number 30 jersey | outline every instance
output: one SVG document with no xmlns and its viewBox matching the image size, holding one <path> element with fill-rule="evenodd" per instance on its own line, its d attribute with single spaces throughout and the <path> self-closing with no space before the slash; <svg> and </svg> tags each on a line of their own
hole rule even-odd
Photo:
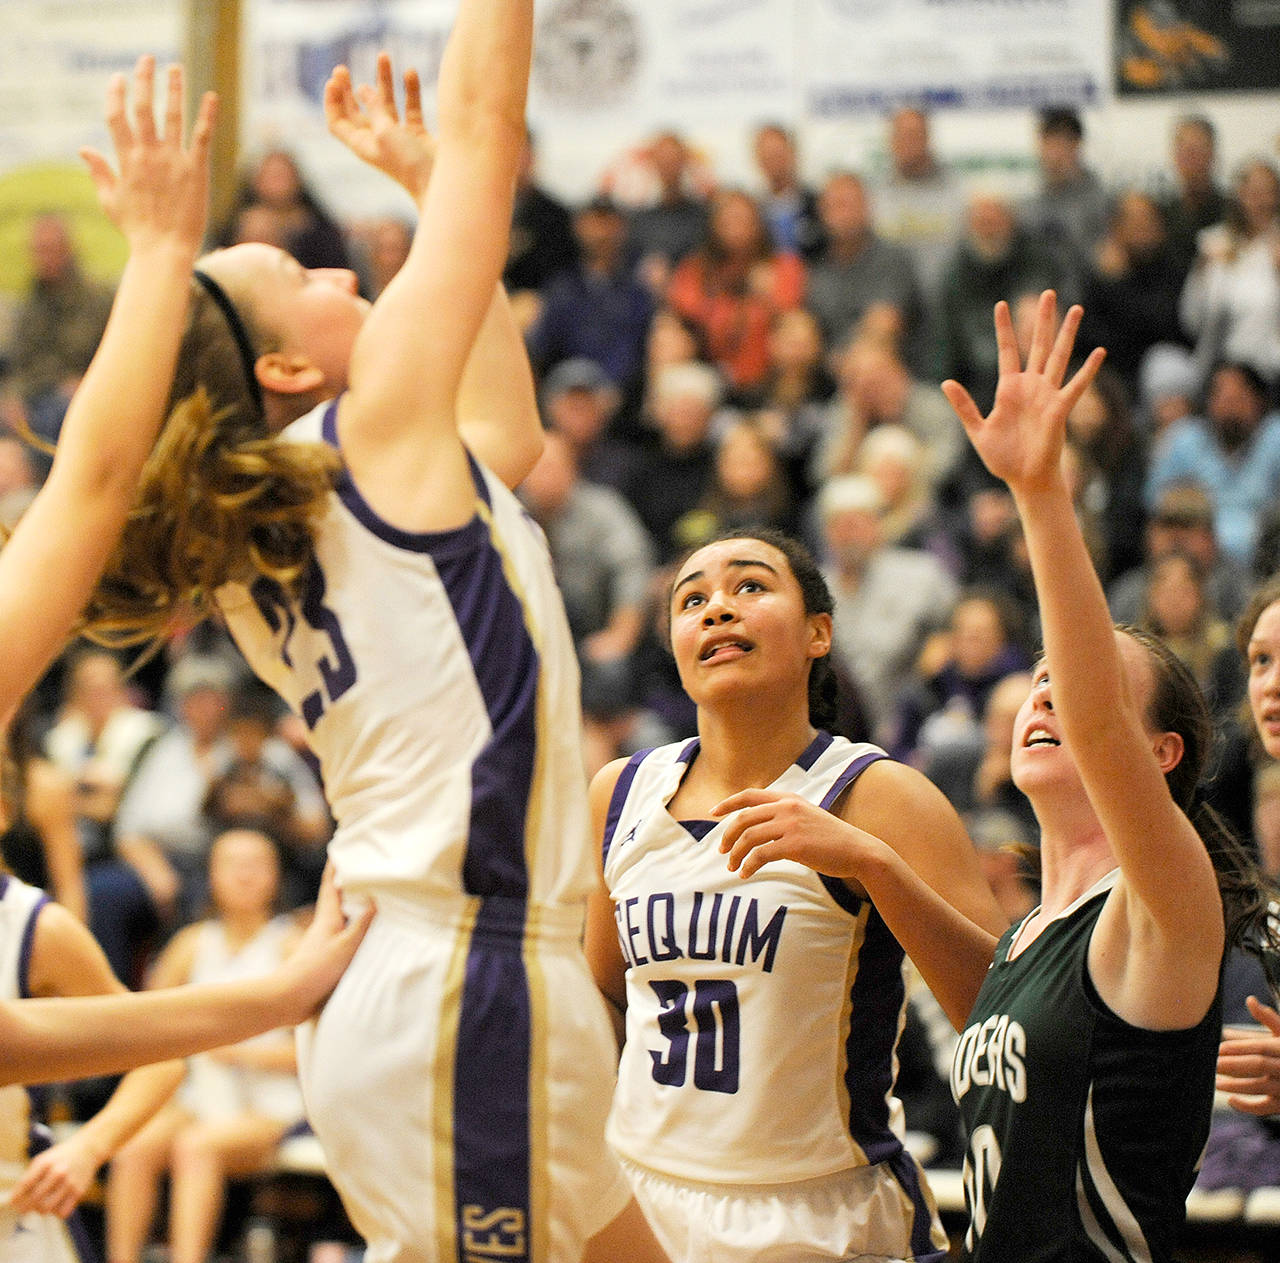
<svg viewBox="0 0 1280 1263">
<path fill-rule="evenodd" d="M 954 1055 L 951 1084 L 970 1141 L 963 1176 L 970 1219 L 963 1257 L 977 1261 L 1033 1263 L 1168 1263 L 1184 1218 L 1186 1198 L 1208 1134 L 1221 1018 L 1219 998 L 1194 1028 L 1154 1032 L 1129 1025 L 1104 1006 L 1088 977 L 1087 958 L 1092 931 L 1120 870 L 1114 870 L 1054 919 L 1026 948 L 1010 959 L 1021 925 L 1004 935 Z"/>
<path fill-rule="evenodd" d="M 460 529 L 422 533 L 401 531 L 379 518 L 343 472 L 316 531 L 313 562 L 297 599 L 267 581 L 221 589 L 217 597 L 233 635 L 251 666 L 306 722 L 337 829 L 329 850 L 344 890 L 352 894 L 512 897 L 534 903 L 581 902 L 595 884 L 582 759 L 578 667 L 544 537 L 513 495 L 495 476 L 472 461 L 476 492 L 475 516 Z M 288 437 L 337 445 L 335 400 L 289 426 Z"/>
<path fill-rule="evenodd" d="M 698 751 L 698 739 L 637 754 L 622 771 L 611 802 L 604 842 L 604 878 L 612 899 L 627 973 L 626 1039 L 607 1136 L 618 1153 L 671 1177 L 725 1184 L 772 1184 L 814 1178 L 900 1154 L 900 1108 L 893 1097 L 894 1055 L 905 999 L 902 951 L 869 901 L 857 899 L 843 883 L 791 861 L 772 862 L 746 880 L 729 870 L 718 845 L 727 822 L 675 821 L 666 808 Z M 771 788 L 830 807 L 882 750 L 821 733 Z"/>
</svg>

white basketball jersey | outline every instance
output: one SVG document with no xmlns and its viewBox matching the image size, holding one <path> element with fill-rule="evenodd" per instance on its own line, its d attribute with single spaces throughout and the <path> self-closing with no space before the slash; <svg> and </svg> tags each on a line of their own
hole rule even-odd
<svg viewBox="0 0 1280 1263">
<path fill-rule="evenodd" d="M 670 1176 L 716 1183 L 775 1183 L 812 1178 L 897 1155 L 901 1150 L 900 1108 L 892 1096 L 897 1041 L 905 1003 L 902 951 L 869 901 L 856 898 L 843 883 L 791 861 L 772 862 L 745 881 L 729 869 L 717 846 L 726 822 L 675 821 L 666 808 L 698 750 L 698 739 L 637 754 L 622 772 L 611 805 L 605 835 L 604 876 L 613 901 L 627 973 L 626 1040 L 609 1128 L 609 1141 L 627 1158 Z M 821 734 L 771 788 L 830 807 L 868 764 L 886 756 L 881 749 Z"/>
<path fill-rule="evenodd" d="M 221 589 L 218 596 L 232 633 L 253 669 L 307 722 L 337 829 L 329 850 L 347 892 L 506 896 L 544 903 L 582 900 L 594 886 L 581 747 L 578 667 L 544 537 L 506 486 L 473 461 L 476 515 L 458 530 L 406 533 L 379 519 L 344 472 L 316 533 L 314 559 L 298 600 L 266 581 Z M 336 444 L 336 401 L 310 412 L 285 431 L 290 437 Z"/>
<path fill-rule="evenodd" d="M 94 1256 L 77 1214 L 67 1219 L 31 1212 L 17 1216 L 5 1203 L 11 1190 L 25 1172 L 31 1156 L 49 1146 L 49 1133 L 43 1126 L 33 1123 L 31 1099 L 27 1089 L 17 1084 L 0 1088 L 0 1259 L 7 1263 L 88 1263 Z M 38 912 L 49 899 L 42 890 L 25 884 L 9 874 L 0 874 L 0 998 L 6 1001 L 28 996 L 30 963 Z"/>
<path fill-rule="evenodd" d="M 29 996 L 28 979 L 33 941 L 38 912 L 49 899 L 42 890 L 28 885 L 9 874 L 0 874 L 0 998 L 6 1001 Z M 25 1169 L 30 1153 L 32 1119 L 30 1098 L 26 1089 L 19 1085 L 0 1086 L 0 1184 L 8 1185 Z"/>
</svg>

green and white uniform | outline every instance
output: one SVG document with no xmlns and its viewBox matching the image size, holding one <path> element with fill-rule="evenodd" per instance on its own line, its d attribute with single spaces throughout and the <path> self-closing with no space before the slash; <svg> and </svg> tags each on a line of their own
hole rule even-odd
<svg viewBox="0 0 1280 1263">
<path fill-rule="evenodd" d="M 1136 1028 L 1112 1013 L 1095 992 L 1087 967 L 1089 941 L 1107 895 L 1120 877 L 1117 868 L 1052 921 L 1034 941 L 1010 960 L 1025 921 L 1004 934 L 955 1054 L 951 1084 L 969 1139 L 963 1180 L 970 1217 L 964 1257 L 978 1263 L 1105 1263 L 1160 1263 L 1169 1260 L 1184 1219 L 1186 1197 L 1208 1134 L 1221 1023 L 1220 993 L 1196 1027 L 1171 1032 Z"/>
</svg>

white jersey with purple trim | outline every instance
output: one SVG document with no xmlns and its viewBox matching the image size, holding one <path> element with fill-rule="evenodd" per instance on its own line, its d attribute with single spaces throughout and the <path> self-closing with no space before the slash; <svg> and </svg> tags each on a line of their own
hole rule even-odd
<svg viewBox="0 0 1280 1263">
<path fill-rule="evenodd" d="M 676 821 L 666 808 L 699 749 L 697 739 L 635 755 L 619 778 L 609 812 L 604 843 L 604 878 L 613 901 L 627 973 L 626 1041 L 607 1135 L 625 1158 L 669 1176 L 718 1184 L 773 1184 L 811 1179 L 867 1163 L 898 1160 L 902 1154 L 900 1105 L 893 1096 L 895 1049 L 905 1004 L 902 951 L 869 901 L 855 897 L 842 883 L 792 861 L 772 862 L 745 881 L 730 871 L 718 844 L 725 822 Z M 770 788 L 831 807 L 866 766 L 886 755 L 879 748 L 821 734 Z"/>
<path fill-rule="evenodd" d="M 514 496 L 494 475 L 472 461 L 477 510 L 469 523 L 452 531 L 415 533 L 398 530 L 377 516 L 344 472 L 316 533 L 314 559 L 298 600 L 266 581 L 221 589 L 217 595 L 229 627 L 251 666 L 306 721 L 337 828 L 329 849 L 344 890 L 353 894 L 514 896 L 535 903 L 581 902 L 594 885 L 581 750 L 578 667 L 544 537 Z M 336 401 L 314 410 L 287 428 L 288 437 L 336 444 Z"/>
<path fill-rule="evenodd" d="M 74 1215 L 68 1222 L 56 1216 L 31 1213 L 16 1216 L 6 1205 L 9 1192 L 24 1173 L 32 1156 L 49 1145 L 48 1130 L 34 1123 L 29 1090 L 19 1085 L 0 1086 L 0 1258 L 6 1263 L 77 1263 L 94 1258 L 82 1226 Z M 7 874 L 0 874 L 0 999 L 9 1000 L 29 997 L 29 974 L 34 935 L 39 911 L 48 901 L 46 893 Z"/>
</svg>

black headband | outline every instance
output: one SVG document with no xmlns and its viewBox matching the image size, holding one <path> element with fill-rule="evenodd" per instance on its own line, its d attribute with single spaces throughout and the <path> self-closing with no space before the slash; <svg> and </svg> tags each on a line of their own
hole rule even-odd
<svg viewBox="0 0 1280 1263">
<path fill-rule="evenodd" d="M 239 353 L 249 391 L 260 417 L 265 417 L 262 394 L 255 370 L 256 358 L 246 329 L 234 304 L 219 284 L 208 273 L 196 268 L 193 272 L 194 278 L 219 308 L 231 333 Z"/>
</svg>

